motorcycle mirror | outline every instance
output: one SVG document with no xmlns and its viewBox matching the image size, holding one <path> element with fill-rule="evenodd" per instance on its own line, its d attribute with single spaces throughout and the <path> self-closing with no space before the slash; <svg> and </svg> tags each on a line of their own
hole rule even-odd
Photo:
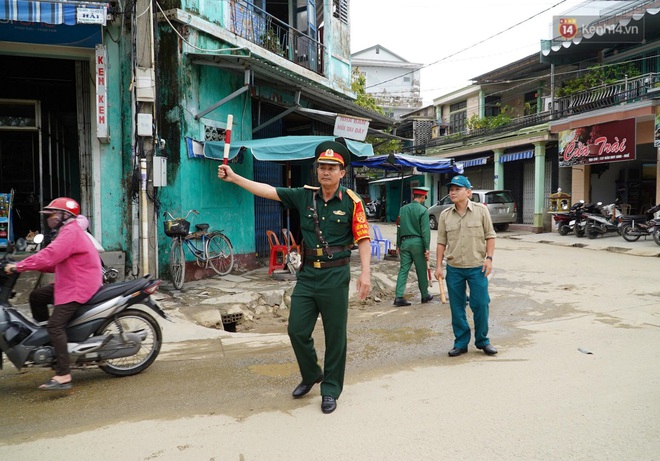
<svg viewBox="0 0 660 461">
<path fill-rule="evenodd" d="M 20 238 L 16 240 L 15 245 L 16 249 L 19 251 L 23 251 L 26 249 L 27 245 L 27 243 L 25 239 L 24 238 Z"/>
<path fill-rule="evenodd" d="M 38 234 L 33 238 L 33 242 L 36 244 L 39 244 L 43 242 L 44 238 L 44 235 L 42 234 Z"/>
</svg>

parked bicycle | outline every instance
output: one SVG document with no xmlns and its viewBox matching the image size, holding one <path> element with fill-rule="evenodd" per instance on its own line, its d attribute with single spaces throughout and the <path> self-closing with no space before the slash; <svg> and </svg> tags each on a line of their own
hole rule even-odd
<svg viewBox="0 0 660 461">
<path fill-rule="evenodd" d="M 234 262 L 234 256 L 233 247 L 228 237 L 220 230 L 208 231 L 210 224 L 195 224 L 196 232 L 189 232 L 190 222 L 186 220 L 190 214 L 199 215 L 198 211 L 190 209 L 184 218 L 175 218 L 170 212 L 165 212 L 164 216 L 169 216 L 170 220 L 164 221 L 165 234 L 172 238 L 169 263 L 172 282 L 176 289 L 181 289 L 185 279 L 185 263 L 184 244 L 194 256 L 199 267 L 211 268 L 219 275 L 225 275 L 231 272 Z"/>
</svg>

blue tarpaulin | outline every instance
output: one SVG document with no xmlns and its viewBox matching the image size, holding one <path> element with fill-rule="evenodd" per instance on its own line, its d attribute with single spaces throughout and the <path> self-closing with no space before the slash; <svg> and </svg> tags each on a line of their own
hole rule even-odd
<svg viewBox="0 0 660 461">
<path fill-rule="evenodd" d="M 76 12 L 79 5 L 77 1 L 71 3 L 55 1 L 13 0 L 3 0 L 0 4 L 0 20 L 5 21 L 12 21 L 36 23 L 44 23 L 54 25 L 64 24 L 69 25 L 76 25 L 77 21 Z M 90 4 L 88 6 L 95 7 L 103 6 L 104 10 L 104 15 L 106 5 Z"/>
<path fill-rule="evenodd" d="M 420 172 L 429 173 L 463 173 L 463 168 L 461 164 L 454 163 L 453 159 L 433 159 L 401 154 L 391 154 L 387 155 L 375 156 L 364 160 L 360 160 L 352 163 L 353 166 L 357 166 L 378 169 L 393 171 L 401 171 L 404 167 L 415 168 Z"/>
<path fill-rule="evenodd" d="M 315 148 L 323 141 L 337 141 L 346 145 L 352 155 L 352 161 L 373 156 L 373 148 L 370 144 L 332 136 L 286 136 L 270 138 L 230 142 L 229 160 L 237 156 L 241 150 L 250 154 L 256 159 L 262 161 L 287 162 L 309 162 L 315 158 Z M 223 160 L 225 142 L 221 141 L 206 141 L 204 145 L 203 153 L 206 158 L 217 160 Z"/>
</svg>

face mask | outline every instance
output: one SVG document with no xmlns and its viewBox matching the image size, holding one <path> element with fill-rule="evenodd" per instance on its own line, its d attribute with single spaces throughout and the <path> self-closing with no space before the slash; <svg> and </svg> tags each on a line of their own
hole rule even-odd
<svg viewBox="0 0 660 461">
<path fill-rule="evenodd" d="M 61 219 L 59 215 L 52 215 L 47 218 L 47 224 L 49 228 L 54 229 L 60 224 L 61 220 Z"/>
</svg>

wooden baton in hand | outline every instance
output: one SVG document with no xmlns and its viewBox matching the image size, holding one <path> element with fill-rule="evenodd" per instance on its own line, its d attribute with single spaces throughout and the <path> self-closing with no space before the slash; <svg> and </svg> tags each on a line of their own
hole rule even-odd
<svg viewBox="0 0 660 461">
<path fill-rule="evenodd" d="M 231 133 L 233 122 L 233 115 L 229 113 L 227 120 L 227 124 L 225 132 L 225 143 L 224 147 L 223 164 L 226 165 L 228 164 L 230 149 Z"/>
</svg>

